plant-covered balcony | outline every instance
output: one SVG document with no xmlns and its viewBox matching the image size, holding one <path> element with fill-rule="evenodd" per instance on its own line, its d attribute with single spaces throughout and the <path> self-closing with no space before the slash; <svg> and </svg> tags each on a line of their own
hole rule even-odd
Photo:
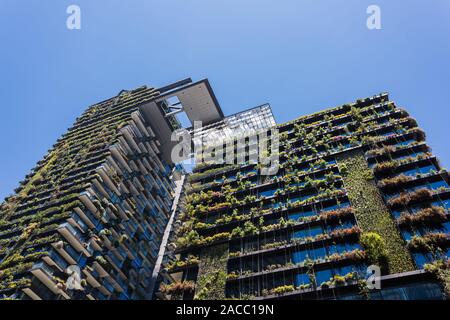
<svg viewBox="0 0 450 320">
<path fill-rule="evenodd" d="M 193 293 L 195 289 L 195 283 L 192 281 L 182 281 L 180 282 L 174 282 L 170 284 L 168 284 L 162 283 L 159 289 L 161 293 L 171 296 L 173 300 L 181 299 L 185 294 L 189 294 L 188 295 Z"/>
<path fill-rule="evenodd" d="M 422 209 L 419 211 L 412 214 L 408 212 L 403 212 L 397 220 L 397 223 L 401 226 L 411 227 L 418 224 L 426 224 L 433 225 L 440 224 L 447 220 L 448 216 L 448 212 L 442 207 L 431 206 L 431 207 Z"/>
<path fill-rule="evenodd" d="M 198 266 L 199 260 L 200 259 L 196 256 L 189 255 L 186 259 L 174 261 L 166 265 L 166 270 L 171 273 L 172 272 L 177 272 L 184 269 L 192 267 Z"/>
</svg>

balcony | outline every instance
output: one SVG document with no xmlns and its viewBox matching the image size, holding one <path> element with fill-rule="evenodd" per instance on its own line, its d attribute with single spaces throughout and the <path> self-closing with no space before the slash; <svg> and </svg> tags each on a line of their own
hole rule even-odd
<svg viewBox="0 0 450 320">
<path fill-rule="evenodd" d="M 78 252 L 72 247 L 68 245 L 69 246 L 65 246 L 64 249 L 77 263 L 80 267 L 84 267 L 86 264 L 87 259 L 82 253 Z"/>
<path fill-rule="evenodd" d="M 95 271 L 95 269 L 91 271 L 86 269 L 84 269 L 83 272 L 85 274 L 87 282 L 94 288 L 97 288 L 101 286 L 102 285 L 99 279 L 100 279 L 100 275 L 96 269 Z"/>
<path fill-rule="evenodd" d="M 29 297 L 33 300 L 43 300 L 43 298 L 36 293 L 35 290 L 30 289 L 32 288 L 25 288 L 21 290 Z"/>
<path fill-rule="evenodd" d="M 138 258 L 134 259 L 132 262 L 132 266 L 137 269 L 141 269 L 140 268 L 142 265 L 142 259 Z"/>
<path fill-rule="evenodd" d="M 102 283 L 103 287 L 107 289 L 109 291 L 109 295 L 113 293 L 114 291 L 114 287 L 112 283 L 106 278 L 104 278 Z"/>
<path fill-rule="evenodd" d="M 81 219 L 92 229 L 98 229 L 101 224 L 98 218 L 93 214 L 92 214 L 90 210 L 87 210 L 83 211 L 80 209 L 75 209 L 75 210 Z"/>
<path fill-rule="evenodd" d="M 43 257 L 43 259 L 49 266 L 53 266 L 57 267 L 60 271 L 64 271 L 68 267 L 69 263 L 65 260 L 57 253 L 55 251 L 51 250 L 48 255 Z"/>
<path fill-rule="evenodd" d="M 84 245 L 85 243 L 85 237 L 82 232 L 76 230 L 73 226 L 68 223 L 63 223 L 65 224 L 60 225 L 57 230 L 77 251 L 82 252 L 88 257 L 92 255 L 91 254 L 88 250 L 87 251 Z"/>
<path fill-rule="evenodd" d="M 113 276 L 114 276 L 113 280 L 115 283 L 115 285 L 114 285 L 117 291 L 122 292 L 126 292 L 128 288 L 127 281 L 123 279 L 121 275 L 117 273 L 114 273 Z"/>
<path fill-rule="evenodd" d="M 108 252 L 107 256 L 111 261 L 113 264 L 114 265 L 119 269 L 122 267 L 123 263 L 123 261 L 121 261 L 121 260 L 117 258 L 115 254 L 111 252 Z"/>
<path fill-rule="evenodd" d="M 93 200 L 93 196 L 87 191 L 80 193 L 80 199 L 82 202 L 90 212 L 92 212 L 96 213 L 98 210 L 97 208 L 92 201 Z"/>
<path fill-rule="evenodd" d="M 38 279 L 56 295 L 60 295 L 64 298 L 66 299 L 70 299 L 70 297 L 63 291 L 57 288 L 57 284 L 54 282 L 53 277 L 54 272 L 53 271 L 46 263 L 42 261 L 34 264 L 31 270 L 31 273 Z"/>
</svg>

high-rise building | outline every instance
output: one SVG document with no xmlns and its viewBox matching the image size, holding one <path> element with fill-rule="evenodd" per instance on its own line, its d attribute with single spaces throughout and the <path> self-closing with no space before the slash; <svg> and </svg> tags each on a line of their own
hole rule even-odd
<svg viewBox="0 0 450 320">
<path fill-rule="evenodd" d="M 192 83 L 190 78 L 158 89 L 143 87 L 130 91 L 122 90 L 117 96 L 89 107 L 47 153 L 47 154 L 25 178 L 12 196 L 6 198 L 0 209 L 0 298 L 31 299 L 145 299 L 151 298 L 152 275 L 158 260 L 158 253 L 174 215 L 173 200 L 179 197 L 180 189 L 175 178 L 184 179 L 183 174 L 171 160 L 171 149 L 176 142 L 170 140 L 172 132 L 181 126 L 177 117 L 182 111 L 191 122 L 200 120 L 206 124 L 219 121 L 224 117 L 207 80 Z"/>
<path fill-rule="evenodd" d="M 148 299 L 155 297 L 162 299 L 362 299 L 441 299 L 450 293 L 448 256 L 450 191 L 447 174 L 425 142 L 425 134 L 405 110 L 396 107 L 385 93 L 277 125 L 267 104 L 225 117 L 207 79 L 196 82 L 186 79 L 158 89 L 143 87 L 133 90 L 122 90 L 117 96 L 89 107 L 57 142 L 0 208 L 0 298 L 31 299 Z M 186 128 L 193 149 L 183 156 L 197 159 L 194 171 L 181 167 L 173 155 L 182 127 Z M 380 276 L 366 280 L 368 271 Z"/>
<path fill-rule="evenodd" d="M 449 272 L 450 191 L 447 171 L 443 169 L 425 141 L 425 134 L 408 112 L 395 106 L 386 93 L 375 96 L 306 116 L 275 126 L 279 133 L 268 135 L 270 141 L 279 140 L 279 152 L 271 150 L 271 155 L 279 158 L 278 172 L 273 175 L 262 175 L 261 164 L 250 161 L 248 153 L 242 163 L 200 162 L 187 179 L 184 207 L 175 224 L 172 249 L 174 255 L 165 266 L 168 280 L 161 284 L 158 296 L 164 299 L 368 299 L 441 299 L 450 293 Z M 212 125 L 202 131 L 208 136 L 218 127 L 217 137 L 243 131 L 223 129 L 224 120 L 218 126 Z M 247 145 L 241 150 L 250 151 L 255 141 L 247 138 Z M 223 142 L 214 139 L 212 151 Z M 243 127 L 248 121 L 235 124 Z M 367 280 L 368 272 L 374 276 Z"/>
</svg>

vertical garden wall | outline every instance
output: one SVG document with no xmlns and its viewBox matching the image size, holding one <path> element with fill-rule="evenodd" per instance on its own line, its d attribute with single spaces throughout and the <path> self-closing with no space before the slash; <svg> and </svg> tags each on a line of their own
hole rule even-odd
<svg viewBox="0 0 450 320">
<path fill-rule="evenodd" d="M 228 244 L 222 244 L 202 249 L 200 256 L 199 271 L 197 281 L 197 285 L 195 299 L 204 300 L 218 300 L 225 299 L 225 290 L 227 274 L 227 263 L 229 252 Z"/>
<path fill-rule="evenodd" d="M 389 273 L 397 273 L 414 270 L 414 264 L 401 236 L 389 209 L 388 209 L 374 180 L 373 172 L 369 167 L 362 151 L 360 150 L 353 151 L 344 153 L 337 156 L 338 165 L 343 177 L 344 185 L 348 193 L 349 199 L 355 209 L 355 216 L 359 225 L 363 232 L 362 239 L 367 243 L 362 243 L 366 248 L 373 251 L 372 256 L 376 259 L 383 255 Z M 371 261 L 375 263 L 378 261 Z"/>
</svg>

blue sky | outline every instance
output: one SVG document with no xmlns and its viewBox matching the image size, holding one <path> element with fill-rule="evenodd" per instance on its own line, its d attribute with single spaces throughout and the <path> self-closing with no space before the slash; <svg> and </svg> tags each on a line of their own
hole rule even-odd
<svg viewBox="0 0 450 320">
<path fill-rule="evenodd" d="M 18 183 L 87 106 L 115 95 L 122 89 L 129 89 L 146 84 L 158 87 L 189 76 L 196 80 L 208 77 L 226 115 L 269 101 L 278 122 L 382 92 L 388 91 L 397 104 L 405 107 L 426 131 L 430 145 L 446 167 L 450 162 L 450 152 L 447 147 L 449 110 L 450 66 L 450 1 L 358 0 L 339 1 L 327 0 L 157 0 L 87 0 L 53 1 L 0 0 L 0 120 L 0 199 L 12 192 Z M 66 9 L 72 3 L 81 7 L 82 30 L 67 30 L 66 25 Z M 366 26 L 366 9 L 371 3 L 381 7 L 382 30 L 368 30 Z"/>
</svg>

